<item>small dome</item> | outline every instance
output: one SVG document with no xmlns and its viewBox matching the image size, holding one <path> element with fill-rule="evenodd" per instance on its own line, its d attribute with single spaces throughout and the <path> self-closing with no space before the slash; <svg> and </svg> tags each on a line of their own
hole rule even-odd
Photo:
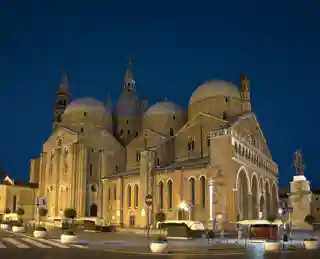
<svg viewBox="0 0 320 259">
<path fill-rule="evenodd" d="M 160 115 L 165 114 L 173 114 L 179 112 L 183 112 L 183 109 L 178 105 L 172 102 L 168 101 L 161 101 L 163 102 L 159 102 L 151 106 L 144 114 L 144 116 Z"/>
<path fill-rule="evenodd" d="M 70 113 L 74 111 L 84 111 L 98 113 L 102 113 L 109 114 L 111 113 L 109 109 L 100 101 L 90 97 L 86 97 L 84 98 L 80 98 L 73 101 L 66 107 L 64 114 L 66 114 Z"/>
<path fill-rule="evenodd" d="M 194 103 L 205 99 L 210 98 L 217 96 L 223 96 L 236 98 L 240 98 L 240 93 L 237 87 L 231 83 L 221 80 L 212 80 L 198 87 L 193 93 L 190 99 L 189 104 L 190 105 Z"/>
</svg>

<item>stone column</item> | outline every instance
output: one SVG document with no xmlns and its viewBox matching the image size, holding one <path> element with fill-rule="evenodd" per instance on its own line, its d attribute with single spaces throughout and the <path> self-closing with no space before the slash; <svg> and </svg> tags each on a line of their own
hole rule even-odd
<svg viewBox="0 0 320 259">
<path fill-rule="evenodd" d="M 55 192 L 55 212 L 55 216 L 59 216 L 60 214 L 60 198 L 59 200 L 60 192 L 59 180 L 60 172 L 60 154 L 61 150 L 59 149 L 55 149 L 54 157 L 53 174 L 52 176 L 55 181 L 55 186 L 54 190 Z"/>
<path fill-rule="evenodd" d="M 39 177 L 39 189 L 38 196 L 42 195 L 45 196 L 46 196 L 46 191 L 45 193 L 46 185 L 46 162 L 47 156 L 46 158 L 46 153 L 42 152 L 41 152 L 40 156 L 40 160 Z"/>
<path fill-rule="evenodd" d="M 252 215 L 253 215 L 252 208 L 252 201 L 253 203 L 252 198 L 252 194 L 250 191 L 248 194 L 248 205 L 247 203 L 248 209 L 248 218 L 249 220 L 253 218 Z"/>
</svg>

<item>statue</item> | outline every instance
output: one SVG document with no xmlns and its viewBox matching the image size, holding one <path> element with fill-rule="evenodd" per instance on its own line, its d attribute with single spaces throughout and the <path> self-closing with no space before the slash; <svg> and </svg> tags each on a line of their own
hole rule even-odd
<svg viewBox="0 0 320 259">
<path fill-rule="evenodd" d="M 302 152 L 300 151 L 296 151 L 295 153 L 295 157 L 294 166 L 296 170 L 296 175 L 304 175 L 304 168 L 305 170 L 304 162 L 302 156 Z"/>
</svg>

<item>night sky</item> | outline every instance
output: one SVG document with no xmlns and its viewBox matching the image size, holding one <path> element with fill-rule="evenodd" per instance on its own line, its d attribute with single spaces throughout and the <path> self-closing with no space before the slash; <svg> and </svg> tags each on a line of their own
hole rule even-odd
<svg viewBox="0 0 320 259">
<path fill-rule="evenodd" d="M 192 92 L 206 80 L 221 79 L 238 83 L 242 72 L 246 72 L 251 80 L 253 108 L 263 129 L 274 159 L 279 164 L 280 186 L 287 186 L 294 173 L 292 166 L 295 151 L 302 148 L 306 165 L 306 175 L 311 180 L 313 188 L 320 188 L 319 140 L 316 136 L 320 132 L 318 98 L 320 91 L 320 52 L 319 47 L 320 1 L 283 0 L 279 1 L 211 1 L 144 1 L 134 0 L 102 1 L 0 0 L 0 58 L 1 122 L 0 133 L 1 137 L 0 160 L 6 172 L 14 178 L 29 179 L 29 159 L 39 155 L 43 143 L 51 134 L 55 96 L 63 71 L 67 71 L 74 98 L 90 95 L 104 102 L 110 93 L 114 105 L 122 89 L 128 55 L 132 56 L 139 97 L 147 96 L 150 103 L 167 99 L 178 103 L 186 108 Z"/>
</svg>

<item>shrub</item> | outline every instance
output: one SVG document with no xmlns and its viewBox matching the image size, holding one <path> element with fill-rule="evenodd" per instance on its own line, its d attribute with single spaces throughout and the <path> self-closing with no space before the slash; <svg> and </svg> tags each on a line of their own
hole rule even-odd
<svg viewBox="0 0 320 259">
<path fill-rule="evenodd" d="M 76 218 L 77 214 L 75 209 L 71 208 L 68 208 L 64 210 L 64 216 L 67 218 L 72 219 Z"/>
<path fill-rule="evenodd" d="M 20 216 L 24 215 L 25 212 L 24 209 L 19 207 L 16 212 L 18 216 Z"/>
<path fill-rule="evenodd" d="M 11 213 L 11 210 L 8 208 L 7 207 L 4 211 L 5 214 L 7 214 Z"/>
<path fill-rule="evenodd" d="M 159 222 L 164 222 L 166 220 L 166 216 L 164 212 L 158 212 L 155 216 L 155 220 Z"/>
<path fill-rule="evenodd" d="M 23 227 L 23 224 L 19 222 L 16 222 L 12 224 L 12 226 L 19 227 Z"/>
<path fill-rule="evenodd" d="M 156 237 L 154 241 L 157 242 L 168 242 L 167 238 L 164 236 L 160 235 Z"/>
<path fill-rule="evenodd" d="M 272 223 L 277 219 L 277 216 L 273 214 L 269 215 L 268 214 L 267 220 Z"/>
<path fill-rule="evenodd" d="M 38 209 L 38 214 L 41 218 L 42 217 L 46 216 L 48 212 L 47 209 L 46 209 L 42 207 Z"/>
<path fill-rule="evenodd" d="M 304 220 L 305 222 L 306 223 L 310 225 L 313 225 L 316 219 L 315 218 L 313 215 L 307 215 Z"/>
<path fill-rule="evenodd" d="M 34 229 L 37 231 L 46 231 L 48 230 L 44 227 L 42 226 L 38 226 Z"/>
</svg>

